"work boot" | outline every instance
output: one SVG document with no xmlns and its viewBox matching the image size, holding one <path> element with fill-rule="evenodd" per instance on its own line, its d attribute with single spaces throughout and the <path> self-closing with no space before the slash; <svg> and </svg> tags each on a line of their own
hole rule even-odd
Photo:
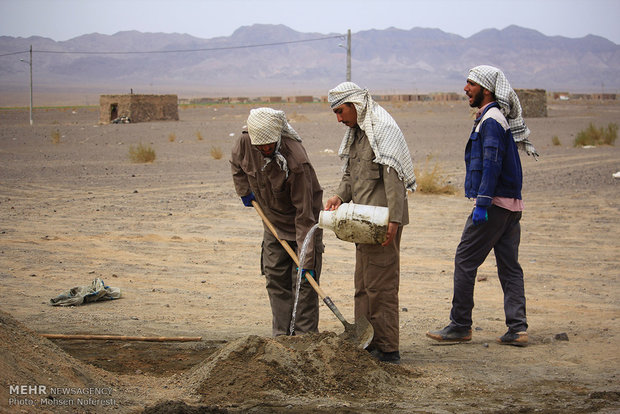
<svg viewBox="0 0 620 414">
<path fill-rule="evenodd" d="M 523 347 L 527 346 L 528 342 L 528 336 L 527 332 L 523 331 L 516 333 L 509 331 L 502 336 L 496 339 L 499 344 L 506 345 L 512 345 L 516 346 Z"/>
<path fill-rule="evenodd" d="M 437 341 L 444 342 L 461 342 L 470 341 L 472 337 L 472 332 L 470 328 L 459 328 L 449 325 L 444 328 L 440 330 L 436 331 L 427 331 L 426 336 Z"/>
<path fill-rule="evenodd" d="M 388 352 L 384 352 L 376 348 L 370 352 L 371 356 L 380 361 L 395 364 L 400 364 L 400 355 L 399 351 Z"/>
</svg>

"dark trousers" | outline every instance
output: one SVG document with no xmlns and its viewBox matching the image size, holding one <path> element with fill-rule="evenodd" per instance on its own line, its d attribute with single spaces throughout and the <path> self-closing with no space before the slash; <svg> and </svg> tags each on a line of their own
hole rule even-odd
<svg viewBox="0 0 620 414">
<path fill-rule="evenodd" d="M 392 243 L 387 246 L 368 244 L 356 244 L 356 263 L 354 279 L 355 287 L 354 303 L 355 307 L 355 318 L 362 316 L 366 317 L 373 327 L 374 335 L 371 345 L 385 352 L 399 351 L 399 288 L 400 270 L 399 251 L 402 232 L 401 225 Z"/>
<path fill-rule="evenodd" d="M 471 214 L 467 220 L 455 255 L 454 288 L 450 317 L 452 327 L 471 328 L 472 324 L 472 310 L 474 306 L 474 287 L 478 268 L 484 261 L 493 248 L 496 258 L 498 274 L 504 296 L 504 308 L 506 324 L 511 332 L 527 331 L 526 310 L 526 303 L 524 289 L 523 271 L 518 261 L 518 251 L 520 240 L 520 226 L 521 212 L 512 212 L 492 204 L 488 209 L 488 221 L 483 224 L 474 226 Z"/>
<path fill-rule="evenodd" d="M 297 265 L 275 237 L 269 231 L 265 231 L 263 241 L 261 262 L 262 272 L 266 279 L 266 285 L 272 312 L 272 336 L 288 335 L 294 306 L 297 278 Z M 319 312 L 318 296 L 308 281 L 302 276 L 294 329 L 297 334 L 312 332 L 318 332 Z M 315 250 L 315 279 L 318 284 L 321 271 L 322 257 L 322 237 L 316 241 Z M 293 241 L 287 241 L 293 251 L 297 251 L 297 243 Z"/>
</svg>

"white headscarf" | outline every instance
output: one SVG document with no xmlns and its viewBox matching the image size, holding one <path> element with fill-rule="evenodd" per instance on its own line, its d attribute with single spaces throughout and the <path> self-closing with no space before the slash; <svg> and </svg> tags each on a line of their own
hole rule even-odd
<svg viewBox="0 0 620 414">
<path fill-rule="evenodd" d="M 357 123 L 367 136 L 375 155 L 373 162 L 385 165 L 394 169 L 408 190 L 415 191 L 416 187 L 416 181 L 412 159 L 406 142 L 403 133 L 389 113 L 374 101 L 367 89 L 363 89 L 351 82 L 344 82 L 328 92 L 328 100 L 332 109 L 336 108 L 346 103 L 353 103 L 357 112 Z M 339 155 L 348 162 L 350 147 L 354 138 L 354 132 L 353 128 L 348 128 L 339 150 Z"/>
<path fill-rule="evenodd" d="M 265 163 L 262 169 L 264 170 L 267 165 L 275 159 L 280 168 L 286 173 L 288 179 L 288 168 L 286 159 L 279 151 L 281 144 L 281 137 L 284 136 L 295 140 L 301 142 L 301 138 L 288 122 L 284 112 L 270 108 L 257 108 L 251 110 L 247 122 L 248 131 L 252 145 L 261 145 L 277 143 L 273 157 L 265 157 Z"/>
<path fill-rule="evenodd" d="M 469 71 L 468 79 L 476 83 L 494 94 L 502 112 L 508 121 L 514 140 L 517 144 L 518 148 L 535 157 L 539 156 L 533 145 L 529 140 L 530 131 L 526 125 L 522 116 L 522 108 L 516 92 L 512 88 L 504 74 L 501 70 L 492 66 L 481 65 L 473 68 Z"/>
</svg>

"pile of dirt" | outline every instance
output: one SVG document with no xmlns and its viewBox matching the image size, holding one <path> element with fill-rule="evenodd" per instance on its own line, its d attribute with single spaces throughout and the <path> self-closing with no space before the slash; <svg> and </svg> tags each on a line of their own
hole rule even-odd
<svg viewBox="0 0 620 414">
<path fill-rule="evenodd" d="M 248 336 L 229 343 L 186 374 L 184 378 L 180 381 L 190 394 L 196 395 L 202 403 L 215 404 L 233 401 L 291 401 L 292 396 L 301 400 L 328 399 L 332 398 L 347 401 L 398 399 L 403 393 L 411 390 L 412 381 L 419 375 L 414 371 L 399 366 L 377 362 L 368 352 L 341 338 L 331 331 L 323 333 L 289 337 L 266 338 L 257 336 Z"/>
<path fill-rule="evenodd" d="M 77 393 L 83 390 L 94 393 L 99 389 L 105 395 L 109 396 L 114 395 L 117 384 L 114 378 L 110 374 L 89 365 L 85 364 L 69 355 L 51 341 L 41 337 L 16 320 L 7 313 L 0 311 L 0 372 L 2 372 L 2 384 L 0 388 L 0 401 L 14 401 L 16 405 L 30 405 L 39 406 L 43 405 L 41 401 L 48 405 L 54 405 L 54 400 L 59 398 L 58 394 L 49 391 L 53 388 L 67 389 Z"/>
</svg>

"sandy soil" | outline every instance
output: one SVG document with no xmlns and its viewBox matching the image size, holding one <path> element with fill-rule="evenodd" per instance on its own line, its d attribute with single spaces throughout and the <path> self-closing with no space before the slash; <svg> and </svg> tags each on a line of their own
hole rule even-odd
<svg viewBox="0 0 620 414">
<path fill-rule="evenodd" d="M 233 190 L 227 155 L 247 116 L 250 105 L 223 105 L 180 109 L 181 121 L 99 126 L 97 108 L 36 109 L 32 128 L 26 110 L 0 110 L 0 411 L 11 412 L 131 412 L 200 412 L 379 413 L 520 412 L 620 412 L 620 324 L 620 181 L 611 176 L 620 169 L 620 147 L 572 148 L 574 135 L 592 122 L 601 127 L 620 120 L 620 103 L 550 102 L 548 118 L 527 119 L 541 159 L 523 158 L 525 210 L 520 257 L 525 272 L 531 345 L 525 348 L 499 346 L 494 339 L 505 332 L 501 292 L 492 257 L 481 267 L 475 295 L 474 337 L 471 343 L 445 346 L 428 340 L 423 333 L 447 324 L 452 288 L 452 259 L 471 202 L 459 193 L 453 196 L 410 194 L 410 224 L 403 232 L 401 262 L 401 366 L 378 363 L 337 336 L 344 328 L 325 305 L 322 309 L 319 336 L 270 339 L 270 308 L 258 264 L 263 225 L 254 210 L 244 207 Z M 448 179 L 460 189 L 464 176 L 463 150 L 471 124 L 470 109 L 463 103 L 385 104 L 405 133 L 417 166 L 438 164 Z M 272 105 L 285 111 L 304 141 L 328 198 L 340 179 L 340 161 L 335 154 L 344 131 L 325 104 Z M 353 246 L 326 232 L 322 286 L 349 321 L 353 313 Z M 88 285 L 97 276 L 123 292 L 120 300 L 64 308 L 49 306 L 49 299 L 74 286 Z M 200 343 L 52 340 L 40 338 L 39 333 L 79 333 L 148 336 L 202 336 Z M 128 160 L 129 147 L 140 143 L 151 146 L 158 156 L 153 164 L 134 164 Z M 85 402 L 82 395 L 50 395 L 53 388 L 105 390 Z M 16 385 L 46 386 L 42 393 L 17 394 Z M 212 158 L 212 149 L 223 151 L 222 159 Z M 51 139 L 56 130 L 61 135 L 58 144 Z M 556 135 L 562 145 L 550 143 Z"/>
</svg>

